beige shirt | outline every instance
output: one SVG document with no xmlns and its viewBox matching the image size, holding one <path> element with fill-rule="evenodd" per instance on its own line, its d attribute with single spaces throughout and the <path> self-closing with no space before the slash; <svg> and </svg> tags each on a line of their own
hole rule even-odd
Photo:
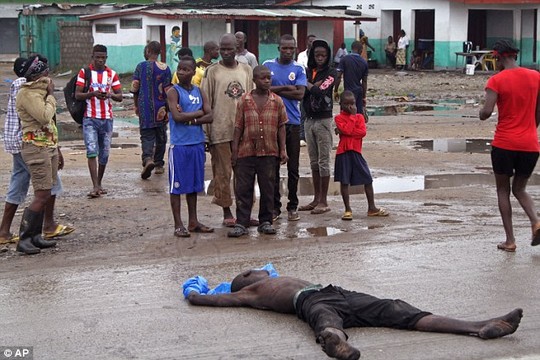
<svg viewBox="0 0 540 360">
<path fill-rule="evenodd" d="M 56 112 L 56 99 L 51 95 L 47 95 L 47 89 L 49 82 L 48 78 L 44 77 L 37 80 L 23 84 L 16 98 L 16 108 L 20 119 L 24 142 L 31 142 L 41 146 L 55 146 L 58 140 L 56 126 L 54 119 Z"/>
<path fill-rule="evenodd" d="M 233 141 L 234 123 L 235 119 L 237 102 L 243 94 L 251 91 L 254 86 L 252 79 L 252 69 L 249 65 L 238 62 L 236 68 L 228 68 L 218 62 L 207 67 L 206 71 L 201 84 L 201 89 L 206 93 L 212 109 L 213 115 L 213 122 L 210 124 L 205 124 L 204 130 L 210 144 L 216 144 Z"/>
</svg>

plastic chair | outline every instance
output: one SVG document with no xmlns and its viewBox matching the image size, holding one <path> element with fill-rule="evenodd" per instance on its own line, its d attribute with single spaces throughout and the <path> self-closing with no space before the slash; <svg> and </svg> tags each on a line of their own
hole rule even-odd
<svg viewBox="0 0 540 360">
<path fill-rule="evenodd" d="M 487 54 L 483 57 L 482 64 L 483 64 L 483 68 L 485 68 L 489 70 L 488 64 L 491 64 L 493 72 L 494 71 L 495 71 L 497 66 L 496 62 L 496 58 L 492 55 L 494 54 Z"/>
</svg>

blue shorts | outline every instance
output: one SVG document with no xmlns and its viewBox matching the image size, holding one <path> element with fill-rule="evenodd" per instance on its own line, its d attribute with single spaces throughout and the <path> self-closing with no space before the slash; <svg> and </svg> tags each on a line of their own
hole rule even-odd
<svg viewBox="0 0 540 360">
<path fill-rule="evenodd" d="M 495 174 L 513 176 L 513 174 L 524 177 L 530 177 L 536 165 L 539 156 L 539 152 L 530 152 L 507 150 L 492 146 L 491 157 L 493 170 Z"/>
<path fill-rule="evenodd" d="M 334 181 L 339 182 L 344 185 L 362 185 L 371 184 L 373 180 L 367 163 L 361 154 L 355 151 L 345 151 L 347 152 L 337 155 L 336 154 L 334 174 Z"/>
<path fill-rule="evenodd" d="M 86 148 L 86 154 L 87 158 L 94 158 L 98 157 L 98 163 L 105 166 L 108 162 L 109 154 L 112 141 L 113 127 L 113 120 L 109 119 L 105 120 L 85 117 L 83 120 L 83 135 Z"/>
<path fill-rule="evenodd" d="M 205 155 L 204 144 L 197 144 L 195 145 L 171 145 L 169 148 L 168 160 L 169 168 L 169 193 L 176 195 L 202 192 L 204 188 L 204 173 Z"/>
<path fill-rule="evenodd" d="M 30 172 L 20 153 L 13 154 L 13 161 L 12 172 L 8 189 L 6 196 L 6 202 L 17 205 L 24 203 L 29 189 L 30 181 Z M 57 179 L 51 190 L 52 195 L 56 196 L 62 193 L 63 191 L 61 180 L 58 173 Z"/>
</svg>

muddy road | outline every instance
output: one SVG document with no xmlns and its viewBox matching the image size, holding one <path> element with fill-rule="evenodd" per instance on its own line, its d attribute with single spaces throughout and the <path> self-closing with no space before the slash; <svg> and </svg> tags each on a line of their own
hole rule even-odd
<svg viewBox="0 0 540 360">
<path fill-rule="evenodd" d="M 125 99 L 116 109 L 114 146 L 103 182 L 109 193 L 98 199 L 86 199 L 91 186 L 80 130 L 59 105 L 65 168 L 61 173 L 65 192 L 57 200 L 56 214 L 59 222 L 73 225 L 77 231 L 58 240 L 58 248 L 33 256 L 19 256 L 12 245 L 3 248 L 0 254 L 0 324 L 2 331 L 0 346 L 33 346 L 34 359 L 326 359 L 307 325 L 294 317 L 249 309 L 221 309 L 191 307 L 183 299 L 180 286 L 185 279 L 196 274 L 204 275 L 212 286 L 230 279 L 240 271 L 272 262 L 279 273 L 325 284 L 330 283 L 388 298 L 400 298 L 434 313 L 471 320 L 498 316 L 520 306 L 526 314 L 516 334 L 499 340 L 485 341 L 472 337 L 377 329 L 350 329 L 350 339 L 367 359 L 539 359 L 540 313 L 538 309 L 540 249 L 529 247 L 530 227 L 525 215 L 514 201 L 514 224 L 518 248 L 515 254 L 496 251 L 496 244 L 504 238 L 490 166 L 489 147 L 497 117 L 481 123 L 477 116 L 488 74 L 465 75 L 452 72 L 413 72 L 403 76 L 384 69 L 370 73 L 368 106 L 371 114 L 363 151 L 375 179 L 376 203 L 391 211 L 388 218 L 368 218 L 364 194 L 352 195 L 354 221 L 342 222 L 343 205 L 335 184 L 329 198 L 332 211 L 322 215 L 302 214 L 299 222 L 277 221 L 277 236 L 260 235 L 252 228 L 249 236 L 230 240 L 221 224 L 221 212 L 204 193 L 198 199 L 200 221 L 216 229 L 215 234 L 194 234 L 188 239 L 175 238 L 167 191 L 167 173 L 140 180 L 140 144 L 131 99 Z M 301 148 L 301 205 L 310 201 L 310 174 L 306 148 Z M 3 202 L 11 171 L 11 155 L 0 152 L 0 193 Z M 1 65 L 0 116 L 3 124 L 10 74 L 9 66 Z M 536 203 L 540 205 L 540 179 L 535 172 L 529 189 Z M 66 76 L 54 78 L 58 89 L 69 80 Z M 21 219 L 18 213 L 11 228 L 16 232 Z M 211 178 L 209 157 L 206 178 Z"/>
</svg>

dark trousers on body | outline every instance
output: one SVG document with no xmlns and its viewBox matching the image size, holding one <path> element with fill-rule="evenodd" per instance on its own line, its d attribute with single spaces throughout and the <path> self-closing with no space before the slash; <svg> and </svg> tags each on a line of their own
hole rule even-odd
<svg viewBox="0 0 540 360">
<path fill-rule="evenodd" d="M 235 198 L 236 196 L 236 211 L 237 223 L 247 227 L 250 225 L 250 217 L 253 204 L 254 194 L 254 185 L 256 177 L 260 190 L 260 195 L 259 214 L 258 218 L 260 223 L 267 222 L 272 223 L 274 185 L 276 174 L 275 169 L 275 165 L 278 160 L 273 156 L 263 156 L 259 157 L 253 156 L 238 159 L 234 168 Z"/>
<path fill-rule="evenodd" d="M 142 155 L 143 167 L 148 159 L 153 160 L 156 166 L 160 167 L 164 167 L 164 155 L 166 150 L 167 140 L 167 126 L 161 126 L 153 128 L 140 129 L 140 136 L 142 151 Z"/>
<path fill-rule="evenodd" d="M 294 211 L 297 209 L 299 202 L 297 194 L 299 175 L 300 136 L 300 125 L 286 125 L 286 151 L 289 159 L 287 163 L 288 183 L 287 181 L 288 197 L 287 211 Z M 274 199 L 274 212 L 281 212 L 280 178 L 280 163 L 278 159 L 275 165 L 276 169 Z"/>
</svg>

